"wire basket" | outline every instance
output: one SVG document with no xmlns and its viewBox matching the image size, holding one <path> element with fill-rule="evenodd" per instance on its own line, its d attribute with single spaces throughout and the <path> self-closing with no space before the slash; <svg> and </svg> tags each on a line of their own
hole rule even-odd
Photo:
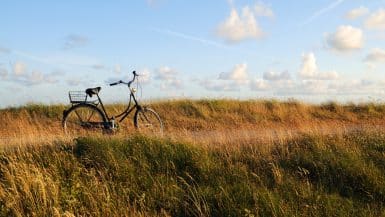
<svg viewBox="0 0 385 217">
<path fill-rule="evenodd" d="M 83 103 L 87 101 L 87 93 L 86 95 L 85 91 L 69 91 L 69 96 L 70 102 L 74 104 L 77 103 Z"/>
</svg>

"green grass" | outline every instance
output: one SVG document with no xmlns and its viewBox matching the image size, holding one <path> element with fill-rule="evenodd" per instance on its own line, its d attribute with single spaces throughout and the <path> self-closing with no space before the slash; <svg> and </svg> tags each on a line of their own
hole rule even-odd
<svg viewBox="0 0 385 217">
<path fill-rule="evenodd" d="M 236 148 L 208 148 L 166 139 L 155 139 L 139 136 L 124 139 L 104 138 L 100 139 L 80 138 L 70 144 L 59 143 L 53 146 L 29 147 L 24 149 L 4 150 L 0 153 L 0 216 L 46 216 L 74 214 L 78 216 L 122 216 L 126 215 L 161 216 L 298 216 L 385 216 L 385 134 L 356 132 L 344 136 L 324 136 L 304 135 L 296 139 L 263 147 L 264 144 L 251 144 Z"/>
</svg>

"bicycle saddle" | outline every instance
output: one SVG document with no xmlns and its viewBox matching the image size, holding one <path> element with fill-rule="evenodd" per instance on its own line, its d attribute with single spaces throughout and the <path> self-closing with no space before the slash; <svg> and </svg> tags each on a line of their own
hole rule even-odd
<svg viewBox="0 0 385 217">
<path fill-rule="evenodd" d="M 90 88 L 86 89 L 86 94 L 90 96 L 91 97 L 94 95 L 99 93 L 101 89 L 101 87 L 97 87 L 93 88 Z"/>
</svg>

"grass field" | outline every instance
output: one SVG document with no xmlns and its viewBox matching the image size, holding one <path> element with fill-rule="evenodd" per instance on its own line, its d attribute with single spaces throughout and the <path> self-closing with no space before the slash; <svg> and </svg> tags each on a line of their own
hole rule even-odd
<svg viewBox="0 0 385 217">
<path fill-rule="evenodd" d="M 1 125 L 0 133 L 0 216 L 385 216 L 385 104 L 345 104 L 331 103 L 312 105 L 294 101 L 283 102 L 270 100 L 259 101 L 213 100 L 176 100 L 150 103 L 152 107 L 158 112 L 164 121 L 166 133 L 164 137 L 159 138 L 137 135 L 131 123 L 122 124 L 121 130 L 114 135 L 97 135 L 93 138 L 70 138 L 62 133 L 60 122 L 64 105 L 30 105 L 0 110 Z M 123 105 L 110 105 L 107 110 L 116 112 Z"/>
</svg>

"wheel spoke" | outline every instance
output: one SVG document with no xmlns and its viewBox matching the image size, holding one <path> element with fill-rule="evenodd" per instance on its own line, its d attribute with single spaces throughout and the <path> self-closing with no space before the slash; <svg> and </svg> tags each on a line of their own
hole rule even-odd
<svg viewBox="0 0 385 217">
<path fill-rule="evenodd" d="M 95 112 L 93 110 L 90 116 L 87 121 L 88 123 L 90 121 L 92 117 Z"/>
<path fill-rule="evenodd" d="M 158 115 L 156 112 L 150 109 L 143 109 L 138 112 L 136 119 L 136 126 L 139 130 L 140 132 L 145 134 L 160 135 L 163 133 L 163 125 Z"/>
<path fill-rule="evenodd" d="M 102 113 L 97 108 L 90 105 L 84 104 L 86 105 L 79 105 L 74 107 L 68 112 L 64 118 L 63 122 L 63 126 L 66 133 L 73 136 L 87 135 L 91 133 L 100 133 L 103 128 L 104 124 L 104 117 Z"/>
<path fill-rule="evenodd" d="M 79 112 L 75 110 L 74 113 L 75 111 L 75 113 L 78 117 L 81 123 L 84 121 L 82 119 L 78 113 Z"/>
<path fill-rule="evenodd" d="M 145 120 L 142 120 L 147 122 L 146 125 L 147 126 L 148 125 L 152 125 L 152 124 L 148 118 L 147 118 L 145 113 L 142 114 Z"/>
</svg>

